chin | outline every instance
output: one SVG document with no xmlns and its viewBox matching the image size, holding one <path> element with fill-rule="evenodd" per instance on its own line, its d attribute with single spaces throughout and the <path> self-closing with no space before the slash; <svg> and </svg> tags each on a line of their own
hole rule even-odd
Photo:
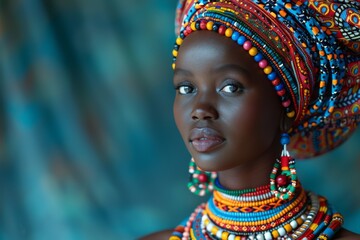
<svg viewBox="0 0 360 240">
<path fill-rule="evenodd" d="M 230 167 L 225 165 L 224 163 L 225 162 L 220 160 L 224 158 L 212 156 L 211 154 L 204 154 L 198 155 L 200 154 L 195 154 L 193 155 L 192 155 L 196 164 L 201 170 L 209 172 L 217 172 L 226 170 L 230 168 L 232 167 Z"/>
</svg>

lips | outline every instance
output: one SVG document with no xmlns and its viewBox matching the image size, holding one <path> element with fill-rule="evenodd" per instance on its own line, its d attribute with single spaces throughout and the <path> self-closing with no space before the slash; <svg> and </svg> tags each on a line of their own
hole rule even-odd
<svg viewBox="0 0 360 240">
<path fill-rule="evenodd" d="M 211 128 L 195 128 L 191 130 L 190 135 L 190 142 L 194 149 L 198 152 L 204 153 L 213 151 L 214 150 L 224 143 L 225 139 L 222 137 L 220 133 L 215 130 Z"/>
</svg>

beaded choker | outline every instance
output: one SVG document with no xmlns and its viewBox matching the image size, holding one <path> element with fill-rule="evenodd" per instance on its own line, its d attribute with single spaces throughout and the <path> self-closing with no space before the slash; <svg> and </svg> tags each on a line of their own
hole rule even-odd
<svg viewBox="0 0 360 240">
<path fill-rule="evenodd" d="M 328 204 L 326 199 L 311 192 L 307 192 L 300 186 L 297 187 L 295 193 L 291 199 L 283 200 L 275 197 L 271 192 L 270 185 L 262 186 L 257 188 L 234 191 L 224 189 L 216 179 L 213 194 L 207 203 L 199 206 L 191 215 L 189 219 L 175 229 L 169 240 L 202 239 L 240 240 L 251 239 L 265 240 L 276 239 L 331 239 L 340 228 L 343 222 L 342 216 L 338 213 Z"/>
</svg>

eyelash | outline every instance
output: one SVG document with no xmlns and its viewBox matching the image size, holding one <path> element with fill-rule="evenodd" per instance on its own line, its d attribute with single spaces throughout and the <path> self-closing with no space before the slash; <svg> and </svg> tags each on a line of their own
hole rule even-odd
<svg viewBox="0 0 360 240">
<path fill-rule="evenodd" d="M 234 93 L 241 93 L 244 89 L 244 88 L 241 84 L 235 83 L 236 84 L 232 83 L 229 83 L 225 85 L 219 90 L 222 92 L 231 94 Z M 235 88 L 235 90 L 231 91 L 232 90 L 228 91 L 225 91 L 226 88 L 230 88 L 228 87 Z"/>
<path fill-rule="evenodd" d="M 244 89 L 243 85 L 236 81 L 232 80 L 227 80 L 221 85 L 223 85 L 219 90 L 219 92 L 224 92 L 222 93 L 229 94 L 240 93 L 244 91 Z M 194 93 L 195 91 L 195 87 L 189 82 L 182 82 L 175 86 L 175 90 L 181 95 L 185 95 Z M 224 89 L 230 87 L 235 88 L 235 91 L 225 91 Z M 182 88 L 186 88 L 188 89 L 187 91 L 184 89 Z"/>
<path fill-rule="evenodd" d="M 191 83 L 189 82 L 183 82 L 179 83 L 179 84 L 175 86 L 175 90 L 181 95 L 184 95 L 193 93 L 195 89 Z M 189 92 L 183 93 L 182 94 L 181 90 L 183 87 L 186 88 L 190 88 L 191 90 Z"/>
<path fill-rule="evenodd" d="M 228 79 L 224 81 L 219 91 L 222 92 L 226 93 L 224 94 L 229 94 L 242 93 L 244 90 L 244 86 L 239 82 L 235 80 L 231 79 Z M 231 87 L 236 89 L 234 90 L 236 91 L 226 91 L 223 89 Z"/>
</svg>

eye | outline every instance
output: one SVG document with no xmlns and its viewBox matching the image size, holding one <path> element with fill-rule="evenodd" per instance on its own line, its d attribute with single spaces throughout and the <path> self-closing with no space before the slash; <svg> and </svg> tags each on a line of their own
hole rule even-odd
<svg viewBox="0 0 360 240">
<path fill-rule="evenodd" d="M 176 89 L 177 90 L 179 94 L 184 95 L 194 93 L 195 89 L 190 85 L 179 85 L 181 86 L 177 86 Z"/>
<path fill-rule="evenodd" d="M 239 84 L 229 83 L 231 84 L 227 84 L 219 90 L 222 92 L 229 93 L 238 93 L 243 91 L 243 87 Z"/>
</svg>

